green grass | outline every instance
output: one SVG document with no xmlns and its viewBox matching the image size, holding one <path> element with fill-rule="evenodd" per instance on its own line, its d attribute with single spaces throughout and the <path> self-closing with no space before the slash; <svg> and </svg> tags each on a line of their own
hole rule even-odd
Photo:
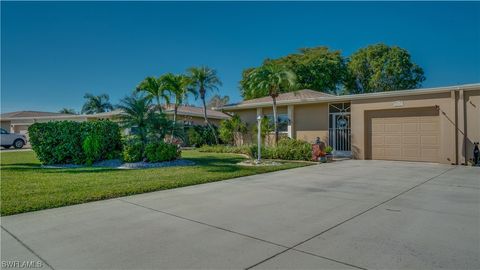
<svg viewBox="0 0 480 270">
<path fill-rule="evenodd" d="M 123 170 L 103 168 L 49 169 L 42 168 L 33 151 L 21 152 L 5 152 L 1 154 L 1 215 L 8 215 L 93 201 L 129 195 L 218 181 L 238 177 L 304 166 L 308 163 L 286 163 L 280 166 L 272 167 L 245 167 L 236 165 L 243 157 L 232 154 L 204 153 L 190 150 L 181 152 L 183 158 L 194 161 L 197 165 L 193 166 L 161 168 L 137 170 Z"/>
</svg>

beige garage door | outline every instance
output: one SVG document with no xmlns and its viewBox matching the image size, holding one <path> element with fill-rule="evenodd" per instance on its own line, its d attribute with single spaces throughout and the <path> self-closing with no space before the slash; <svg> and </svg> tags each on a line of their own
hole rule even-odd
<svg viewBox="0 0 480 270">
<path fill-rule="evenodd" d="M 428 162 L 439 162 L 439 156 L 440 132 L 438 111 L 434 108 L 418 108 L 416 109 L 403 109 L 393 110 L 371 111 L 367 113 L 367 135 L 369 146 L 367 156 L 372 159 L 389 160 L 423 161 Z"/>
</svg>

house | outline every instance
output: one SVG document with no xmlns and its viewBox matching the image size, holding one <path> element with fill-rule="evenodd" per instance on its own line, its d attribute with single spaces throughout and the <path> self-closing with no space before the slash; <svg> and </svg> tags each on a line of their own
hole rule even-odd
<svg viewBox="0 0 480 270">
<path fill-rule="evenodd" d="M 317 137 L 333 147 L 336 155 L 349 155 L 359 159 L 399 160 L 432 162 L 450 164 L 464 164 L 473 157 L 474 142 L 480 141 L 480 83 L 456 86 L 350 95 L 336 96 L 309 90 L 302 90 L 292 93 L 280 94 L 277 100 L 279 125 L 280 132 L 289 137 L 314 142 Z M 222 110 L 239 115 L 243 120 L 251 125 L 256 123 L 257 115 L 272 116 L 272 101 L 270 97 L 264 97 L 226 106 Z"/>
<path fill-rule="evenodd" d="M 30 125 L 36 122 L 43 122 L 69 120 L 70 121 L 88 121 L 102 119 L 110 119 L 114 120 L 123 112 L 119 110 L 113 110 L 115 111 L 95 114 L 82 114 L 78 115 L 49 112 L 29 111 L 23 111 L 4 113 L 0 115 L 0 119 L 1 127 L 8 131 L 23 134 L 27 134 Z M 178 106 L 177 115 L 177 122 L 181 122 L 186 125 L 204 125 L 203 108 L 186 105 Z M 215 125 L 219 125 L 220 121 L 229 118 L 230 116 L 222 112 L 207 109 L 207 116 L 210 122 Z M 169 118 L 173 118 L 173 107 L 165 106 L 164 108 L 164 112 Z"/>
</svg>

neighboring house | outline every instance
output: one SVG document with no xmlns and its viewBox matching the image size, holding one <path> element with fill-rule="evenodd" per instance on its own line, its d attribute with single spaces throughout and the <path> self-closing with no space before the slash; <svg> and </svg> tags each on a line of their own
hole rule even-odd
<svg viewBox="0 0 480 270">
<path fill-rule="evenodd" d="M 122 113 L 119 109 L 114 111 L 95 114 L 83 114 L 79 115 L 65 114 L 51 112 L 23 111 L 0 114 L 1 128 L 11 132 L 26 134 L 30 125 L 36 122 L 43 122 L 69 120 L 70 121 L 88 121 L 100 119 L 110 119 L 114 120 Z M 177 121 L 185 124 L 186 125 L 204 125 L 203 108 L 191 106 L 179 106 L 177 114 Z M 220 121 L 229 118 L 229 115 L 218 111 L 208 110 L 207 108 L 207 115 L 211 123 L 215 125 L 219 125 Z M 165 114 L 170 118 L 173 118 L 173 108 L 166 106 L 164 109 Z"/>
<path fill-rule="evenodd" d="M 317 137 L 333 147 L 337 155 L 351 155 L 356 159 L 400 160 L 434 162 L 450 164 L 464 164 L 473 157 L 473 143 L 480 141 L 480 83 L 447 87 L 395 91 L 353 95 L 335 96 L 309 90 L 301 90 L 294 93 L 281 94 L 277 99 L 280 131 L 289 137 L 314 142 Z M 237 114 L 250 125 L 255 124 L 257 115 L 272 115 L 272 101 L 270 97 L 265 97 L 225 106 L 222 110 Z"/>
</svg>

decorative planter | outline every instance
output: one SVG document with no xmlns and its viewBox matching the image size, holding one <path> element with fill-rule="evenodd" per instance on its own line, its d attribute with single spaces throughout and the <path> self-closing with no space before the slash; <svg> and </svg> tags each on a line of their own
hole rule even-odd
<svg viewBox="0 0 480 270">
<path fill-rule="evenodd" d="M 333 154 L 332 153 L 328 153 L 327 152 L 326 157 L 327 162 L 332 162 L 333 160 Z"/>
</svg>

